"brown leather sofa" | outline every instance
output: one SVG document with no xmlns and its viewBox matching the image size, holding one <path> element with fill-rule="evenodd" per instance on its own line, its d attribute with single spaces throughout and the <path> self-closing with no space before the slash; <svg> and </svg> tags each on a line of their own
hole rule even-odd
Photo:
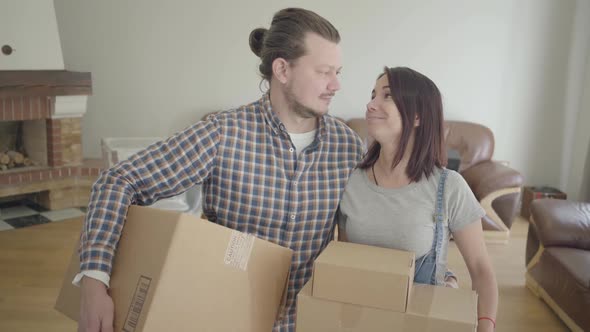
<svg viewBox="0 0 590 332">
<path fill-rule="evenodd" d="M 539 199 L 533 201 L 531 205 L 531 223 L 528 234 L 526 249 L 526 258 L 527 267 L 526 278 L 526 285 L 534 294 L 544 300 L 556 313 L 572 331 L 590 331 L 590 203 L 586 203 L 552 199 Z"/>
<path fill-rule="evenodd" d="M 463 176 L 482 206 L 486 211 L 486 215 L 482 221 L 486 243 L 507 243 L 509 236 L 509 231 L 516 213 L 523 181 L 522 175 L 514 169 L 492 160 L 494 149 L 494 136 L 490 129 L 482 125 L 474 123 L 457 121 L 446 121 L 444 134 L 447 148 L 456 150 L 459 154 L 461 160 L 458 172 Z M 367 139 L 367 131 L 365 119 L 356 118 L 345 122 L 363 138 Z"/>
</svg>

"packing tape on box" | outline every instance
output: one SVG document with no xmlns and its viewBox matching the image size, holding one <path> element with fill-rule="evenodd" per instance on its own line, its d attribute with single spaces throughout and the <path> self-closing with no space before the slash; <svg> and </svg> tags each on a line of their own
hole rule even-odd
<svg viewBox="0 0 590 332">
<path fill-rule="evenodd" d="M 431 317 L 434 299 L 434 288 L 432 287 L 422 288 L 424 286 L 416 285 L 416 283 L 408 301 L 407 308 L 409 312 L 413 304 L 412 302 L 421 304 L 417 311 L 421 314 L 414 314 L 407 312 L 404 316 L 402 327 L 402 331 L 431 331 Z M 416 293 L 416 287 L 420 288 L 422 289 Z"/>
</svg>

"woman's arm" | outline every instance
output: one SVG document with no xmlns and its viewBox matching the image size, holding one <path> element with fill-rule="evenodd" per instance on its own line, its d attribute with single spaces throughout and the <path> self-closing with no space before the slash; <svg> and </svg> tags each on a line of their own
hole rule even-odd
<svg viewBox="0 0 590 332">
<path fill-rule="evenodd" d="M 472 289 L 476 291 L 478 295 L 478 317 L 488 317 L 495 321 L 497 312 L 498 298 L 498 291 L 496 279 L 484 240 L 482 227 L 480 219 L 464 227 L 453 235 L 458 248 L 462 255 L 467 266 L 472 282 Z M 493 324 L 490 320 L 482 319 L 478 323 L 478 332 L 495 330 Z"/>
</svg>

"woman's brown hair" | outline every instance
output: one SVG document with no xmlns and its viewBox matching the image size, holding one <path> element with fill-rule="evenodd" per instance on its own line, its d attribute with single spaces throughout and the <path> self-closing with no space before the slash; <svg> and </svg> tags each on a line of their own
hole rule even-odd
<svg viewBox="0 0 590 332">
<path fill-rule="evenodd" d="M 405 67 L 386 68 L 379 78 L 386 74 L 393 100 L 398 108 L 402 122 L 402 131 L 397 152 L 391 165 L 392 169 L 400 163 L 406 151 L 413 132 L 414 132 L 414 140 L 413 149 L 406 170 L 406 174 L 412 182 L 417 182 L 424 176 L 429 177 L 436 167 L 444 167 L 446 163 L 446 151 L 444 147 L 444 138 L 443 131 L 444 122 L 442 100 L 441 94 L 434 82 L 424 75 L 412 69 Z M 374 141 L 359 166 L 362 169 L 367 169 L 373 166 L 379 157 L 381 146 L 378 142 Z M 414 121 L 418 117 L 419 125 L 414 128 Z"/>
</svg>

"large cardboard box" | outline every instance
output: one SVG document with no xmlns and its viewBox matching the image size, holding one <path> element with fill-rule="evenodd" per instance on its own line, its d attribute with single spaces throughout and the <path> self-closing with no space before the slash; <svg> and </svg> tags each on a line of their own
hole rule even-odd
<svg viewBox="0 0 590 332">
<path fill-rule="evenodd" d="M 297 311 L 296 332 L 380 332 L 384 331 L 431 332 L 474 332 L 477 326 L 477 296 L 472 290 L 454 289 L 437 286 L 414 284 L 408 311 L 405 313 L 321 299 L 312 296 L 311 280 L 300 292 L 297 299 Z"/>
<path fill-rule="evenodd" d="M 291 250 L 186 214 L 143 207 L 131 206 L 115 258 L 109 292 L 115 304 L 115 331 L 157 332 L 166 331 L 250 331 L 255 332 L 271 330 L 281 306 L 288 278 L 292 255 Z M 78 257 L 73 254 L 55 309 L 78 321 L 80 292 L 71 282 L 78 269 Z"/>
<path fill-rule="evenodd" d="M 407 301 L 411 293 L 414 274 L 415 253 L 410 252 L 344 242 L 332 241 L 316 260 L 314 265 L 312 293 L 314 297 L 322 299 L 383 309 L 400 312 L 406 312 Z"/>
<path fill-rule="evenodd" d="M 348 332 L 395 331 L 404 325 L 404 313 L 369 307 L 362 306 L 317 298 L 312 295 L 312 279 L 303 288 L 298 295 L 297 300 L 296 332 Z"/>
<path fill-rule="evenodd" d="M 477 303 L 478 299 L 477 295 L 473 290 L 467 289 L 455 289 L 447 287 L 418 284 L 414 284 L 412 294 L 406 314 L 406 326 L 412 326 L 414 329 L 410 331 L 473 332 L 477 326 Z"/>
</svg>

